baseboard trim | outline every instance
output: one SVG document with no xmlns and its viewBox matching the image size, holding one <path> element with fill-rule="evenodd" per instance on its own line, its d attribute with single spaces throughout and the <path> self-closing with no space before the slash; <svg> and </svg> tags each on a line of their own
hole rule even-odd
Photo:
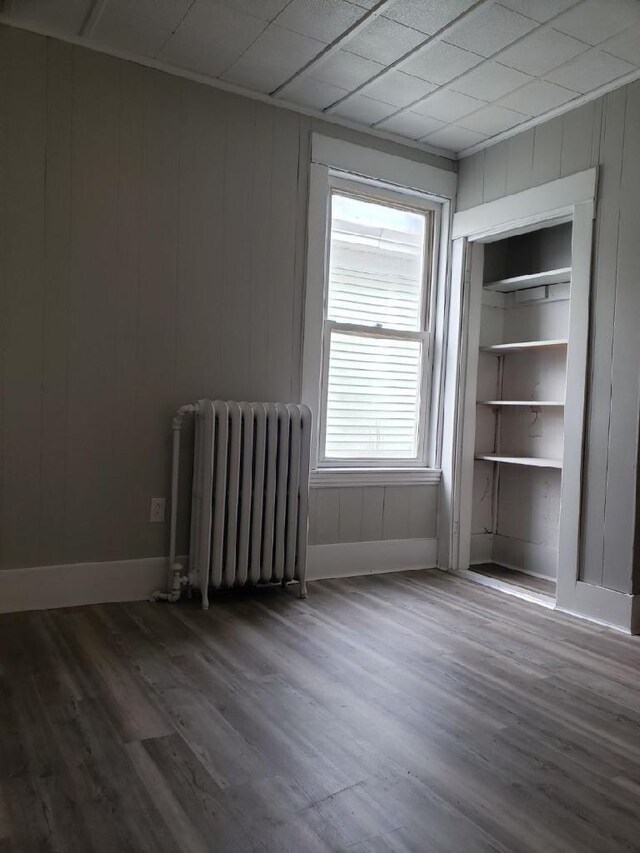
<svg viewBox="0 0 640 853">
<path fill-rule="evenodd" d="M 145 600 L 158 588 L 165 588 L 167 581 L 167 561 L 165 557 L 132 560 L 51 565 L 0 571 L 0 613 L 68 607 L 103 603 Z M 433 568 L 437 561 L 437 539 L 406 539 L 318 545 L 308 546 L 308 580 L 315 580 Z M 556 609 L 626 633 L 640 634 L 640 597 L 579 582 L 567 593 L 560 593 Z M 488 586 L 502 588 L 479 575 L 474 580 Z M 533 600 L 538 596 L 519 593 L 519 597 Z M 468 579 L 472 572 L 453 572 Z"/>
<path fill-rule="evenodd" d="M 628 634 L 640 634 L 640 596 L 628 594 L 578 581 L 569 591 L 565 591 L 559 586 L 556 607 L 560 611 L 583 618 L 588 619 L 598 624 L 618 630 Z"/>
<path fill-rule="evenodd" d="M 551 580 L 555 580 L 557 575 L 558 549 L 541 545 L 497 534 L 493 538 L 493 561 L 508 568 L 512 568 L 534 576 Z"/>
<path fill-rule="evenodd" d="M 148 598 L 153 591 L 167 586 L 167 559 L 163 557 L 132 560 L 65 564 L 14 569 L 0 571 L 0 613 L 57 608 L 102 603 L 141 600 Z"/>
<path fill-rule="evenodd" d="M 63 564 L 4 570 L 0 572 L 0 613 L 47 609 L 106 603 L 146 600 L 156 589 L 165 589 L 168 581 L 166 556 L 133 560 Z M 308 579 L 313 580 L 371 574 L 433 567 L 436 563 L 437 539 L 409 539 L 308 546 Z"/>
<path fill-rule="evenodd" d="M 451 574 L 477 584 L 488 587 L 526 601 L 573 616 L 628 634 L 635 635 L 640 634 L 640 595 L 629 595 L 605 588 L 578 582 L 575 586 L 572 594 L 562 596 L 560 592 L 558 600 L 473 571 L 472 565 L 468 570 L 449 570 Z"/>
<path fill-rule="evenodd" d="M 314 545 L 309 547 L 307 579 L 314 580 L 375 574 L 436 567 L 437 558 L 437 539 L 408 539 Z"/>
<path fill-rule="evenodd" d="M 471 535 L 470 566 L 486 563 L 493 563 L 540 579 L 551 580 L 556 580 L 555 567 L 557 560 L 557 551 L 548 547 L 535 545 L 521 540 L 517 540 L 491 533 L 481 533 Z"/>
</svg>

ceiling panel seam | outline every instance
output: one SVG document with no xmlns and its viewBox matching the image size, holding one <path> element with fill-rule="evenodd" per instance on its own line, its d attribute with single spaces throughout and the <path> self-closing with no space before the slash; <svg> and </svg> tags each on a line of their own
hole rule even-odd
<svg viewBox="0 0 640 853">
<path fill-rule="evenodd" d="M 198 0 L 191 0 L 187 8 L 184 12 L 179 21 L 175 27 L 164 40 L 162 44 L 154 56 L 160 56 L 162 52 L 170 40 L 178 31 Z"/>
<path fill-rule="evenodd" d="M 377 5 L 368 10 L 365 15 L 357 21 L 330 43 L 321 51 L 270 93 L 272 97 L 278 96 L 282 91 L 296 80 L 307 75 L 312 68 L 329 57 L 361 31 L 373 20 L 378 17 L 396 1 L 394 0 L 380 0 Z"/>
<path fill-rule="evenodd" d="M 442 40 L 442 35 L 454 28 L 471 14 L 488 5 L 494 5 L 496 0 L 478 0 L 475 4 L 464 11 L 451 21 L 446 24 L 415 47 L 404 54 L 375 75 L 344 96 L 325 108 L 324 112 L 331 112 L 348 99 L 359 93 L 370 84 L 377 81 L 390 71 L 395 70 L 398 66 L 433 42 Z"/>
<path fill-rule="evenodd" d="M 428 97 L 443 88 L 447 88 L 469 73 L 467 69 L 428 95 L 420 97 L 408 105 L 399 108 L 394 112 L 377 122 L 373 123 L 374 127 L 382 121 L 386 121 L 400 114 L 411 110 Z M 479 70 L 493 62 L 506 49 L 502 46 L 501 48 L 483 59 L 473 70 L 474 72 Z M 553 28 L 554 21 L 567 11 L 566 9 L 536 28 L 535 32 L 544 32 Z M 510 43 L 507 47 L 513 47 L 528 37 L 531 32 L 527 32 Z M 542 79 L 528 74 L 531 79 L 514 90 L 512 90 L 507 94 L 511 95 L 519 89 L 537 79 Z M 480 107 L 472 112 L 464 116 L 465 119 L 483 109 L 487 106 L 487 102 L 482 102 Z M 577 0 L 569 9 L 573 8 L 583 3 L 585 0 Z M 500 99 L 495 99 L 490 105 L 499 105 Z M 447 124 L 454 124 L 454 122 L 447 122 Z M 329 111 L 334 105 L 328 108 Z M 442 41 L 441 36 L 438 40 Z"/>
<path fill-rule="evenodd" d="M 502 133 L 489 135 L 486 142 L 496 142 L 513 135 L 512 131 L 523 131 L 547 118 L 567 112 L 584 103 L 595 99 L 601 91 L 609 91 L 611 84 L 604 84 L 592 91 L 584 93 L 575 92 L 554 82 L 552 85 L 572 93 L 575 96 L 557 107 L 543 111 L 539 116 L 528 116 L 525 112 L 524 117 L 529 120 L 520 123 Z M 532 77 L 530 81 L 522 84 L 489 104 L 491 106 L 501 107 L 504 100 L 511 97 L 524 87 L 537 80 L 541 82 L 549 82 L 543 77 Z M 584 44 L 587 48 L 580 57 L 601 52 L 606 52 L 606 46 L 617 38 L 619 34 L 615 34 L 599 44 L 590 46 Z M 620 79 L 630 83 L 640 75 L 640 70 L 628 74 L 611 82 L 617 89 Z M 463 117 L 465 121 L 483 110 L 488 105 L 482 103 L 482 106 Z M 480 142 L 468 147 L 469 152 L 473 153 L 487 146 Z M 550 27 L 559 15 L 557 15 L 538 28 L 537 32 L 542 31 Z M 555 70 L 571 65 L 575 58 L 571 58 L 557 66 Z M 395 115 L 416 105 L 418 101 L 413 104 L 401 109 Z M 463 149 L 459 154 L 459 158 L 466 155 L 467 149 Z M 463 75 L 459 75 L 447 84 L 453 83 Z M 456 125 L 456 122 L 447 122 L 446 125 Z M 580 0 L 574 6 L 579 5 L 585 1 Z M 484 63 L 480 63 L 477 68 L 483 67 Z M 513 44 L 517 44 L 521 39 L 517 39 Z M 376 127 L 378 121 L 371 127 Z M 520 38 L 527 38 L 526 34 Z"/>
</svg>

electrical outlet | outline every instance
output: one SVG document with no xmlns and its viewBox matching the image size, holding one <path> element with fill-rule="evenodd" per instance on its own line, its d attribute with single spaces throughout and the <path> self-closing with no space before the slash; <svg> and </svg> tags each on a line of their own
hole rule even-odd
<svg viewBox="0 0 640 853">
<path fill-rule="evenodd" d="M 165 514 L 166 498 L 152 498 L 151 501 L 150 518 L 150 522 L 155 523 L 164 523 L 165 519 Z"/>
</svg>

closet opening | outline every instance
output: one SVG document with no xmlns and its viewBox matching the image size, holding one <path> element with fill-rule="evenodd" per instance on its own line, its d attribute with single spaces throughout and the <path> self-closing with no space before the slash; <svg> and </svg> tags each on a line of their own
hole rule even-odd
<svg viewBox="0 0 640 853">
<path fill-rule="evenodd" d="M 566 222 L 485 243 L 480 254 L 482 265 L 476 399 L 471 526 L 471 568 L 473 572 L 555 602 L 557 573 L 564 436 L 564 413 L 571 290 L 571 222 Z M 478 270 L 473 278 L 480 283 Z"/>
</svg>

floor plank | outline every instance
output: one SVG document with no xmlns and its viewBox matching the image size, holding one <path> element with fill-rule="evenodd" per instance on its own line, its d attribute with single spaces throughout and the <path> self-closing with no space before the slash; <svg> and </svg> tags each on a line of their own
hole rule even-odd
<svg viewBox="0 0 640 853">
<path fill-rule="evenodd" d="M 640 850 L 640 642 L 434 570 L 312 583 L 306 602 L 279 587 L 219 594 L 205 613 L 192 601 L 169 606 L 139 602 L 0 616 L 0 851 L 248 851 L 384 853 L 614 853 Z"/>
</svg>

